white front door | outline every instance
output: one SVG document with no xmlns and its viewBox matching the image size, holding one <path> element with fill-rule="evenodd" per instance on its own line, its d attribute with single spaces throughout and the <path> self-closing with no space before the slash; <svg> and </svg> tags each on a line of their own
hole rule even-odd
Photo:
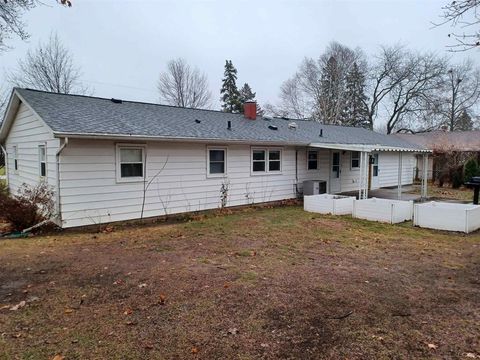
<svg viewBox="0 0 480 360">
<path fill-rule="evenodd" d="M 372 154 L 371 173 L 371 189 L 375 189 L 379 188 L 379 171 L 380 173 L 379 164 L 379 157 L 378 153 L 374 153 L 376 154 Z"/>
<path fill-rule="evenodd" d="M 331 156 L 330 182 L 330 193 L 332 194 L 339 193 L 341 190 L 341 153 L 338 151 L 332 151 Z"/>
</svg>

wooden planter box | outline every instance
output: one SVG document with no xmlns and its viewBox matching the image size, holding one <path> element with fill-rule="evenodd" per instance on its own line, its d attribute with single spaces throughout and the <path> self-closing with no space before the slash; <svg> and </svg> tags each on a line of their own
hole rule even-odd
<svg viewBox="0 0 480 360">
<path fill-rule="evenodd" d="M 412 220 L 413 212 L 413 201 L 408 201 L 384 199 L 372 198 L 371 199 L 355 200 L 353 211 L 353 217 L 367 220 L 390 223 L 390 224 L 399 223 Z"/>
<path fill-rule="evenodd" d="M 474 231 L 480 229 L 480 205 L 464 204 L 441 202 L 427 202 L 429 203 L 415 204 L 414 211 L 414 225 L 422 227 L 440 230 L 456 231 L 460 232 L 469 233 Z"/>
<path fill-rule="evenodd" d="M 353 208 L 354 197 L 350 197 L 346 196 L 325 194 L 316 195 L 304 196 L 304 210 L 306 211 L 325 214 L 342 215 L 352 214 Z"/>
</svg>

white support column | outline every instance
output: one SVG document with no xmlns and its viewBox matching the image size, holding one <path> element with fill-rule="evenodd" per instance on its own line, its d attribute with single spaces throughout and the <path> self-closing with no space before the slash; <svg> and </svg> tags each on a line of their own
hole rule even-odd
<svg viewBox="0 0 480 360">
<path fill-rule="evenodd" d="M 360 157 L 359 162 L 360 160 L 359 168 L 360 172 L 358 182 L 359 189 L 358 190 L 358 199 L 361 199 L 362 194 L 363 176 L 363 152 L 360 152 Z"/>
<path fill-rule="evenodd" d="M 402 196 L 402 184 L 403 158 L 403 154 L 400 150 L 399 155 L 398 176 L 397 194 L 398 200 L 401 200 Z"/>
<path fill-rule="evenodd" d="M 427 189 L 428 181 L 428 154 L 423 154 L 422 168 L 422 172 L 421 191 L 421 198 L 425 200 L 428 196 L 428 187 Z"/>
<path fill-rule="evenodd" d="M 369 154 L 366 152 L 362 151 L 361 153 L 360 151 L 360 165 L 359 186 L 359 193 L 358 198 L 361 199 L 366 199 L 368 196 L 368 178 Z"/>
</svg>

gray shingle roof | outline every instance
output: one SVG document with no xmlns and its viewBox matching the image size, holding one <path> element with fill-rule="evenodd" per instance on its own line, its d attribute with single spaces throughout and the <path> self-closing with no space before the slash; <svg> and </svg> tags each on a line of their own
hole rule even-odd
<svg viewBox="0 0 480 360">
<path fill-rule="evenodd" d="M 424 133 L 412 134 L 396 134 L 396 136 L 415 145 L 428 148 L 439 152 L 452 151 L 475 152 L 480 152 L 480 130 L 464 131 L 457 131 L 453 132 L 440 130 L 438 131 L 433 131 Z"/>
<path fill-rule="evenodd" d="M 126 101 L 115 103 L 108 99 L 74 95 L 66 95 L 26 89 L 15 89 L 39 115 L 55 133 L 130 136 L 160 137 L 167 138 L 186 138 L 216 140 L 232 140 L 258 142 L 274 142 L 294 144 L 328 143 L 335 144 L 354 144 L 377 145 L 415 149 L 423 148 L 398 138 L 385 135 L 361 128 L 326 125 L 306 120 L 264 119 L 250 120 L 239 114 L 233 114 L 217 111 L 183 108 L 154 104 Z M 289 129 L 288 124 L 294 121 L 298 124 L 297 130 Z M 271 130 L 268 125 L 275 125 L 279 130 Z M 231 121 L 232 129 L 227 129 L 227 121 Z M 323 128 L 323 137 L 318 136 Z"/>
</svg>

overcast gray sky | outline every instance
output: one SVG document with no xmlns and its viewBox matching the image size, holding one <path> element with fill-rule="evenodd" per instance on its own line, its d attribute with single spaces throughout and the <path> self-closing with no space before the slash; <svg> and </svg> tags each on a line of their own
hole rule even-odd
<svg viewBox="0 0 480 360">
<path fill-rule="evenodd" d="M 76 63 L 82 68 L 84 81 L 99 96 L 154 102 L 158 101 L 156 86 L 158 75 L 170 58 L 183 57 L 191 64 L 206 72 L 218 107 L 219 92 L 225 59 L 231 59 L 238 70 L 238 85 L 248 82 L 256 92 L 260 103 L 275 102 L 281 83 L 292 75 L 304 56 L 317 57 L 331 40 L 335 40 L 352 47 L 359 46 L 372 55 L 380 44 L 404 43 L 412 48 L 434 50 L 441 54 L 446 53 L 448 26 L 432 29 L 431 22 L 439 19 L 441 7 L 447 0 L 387 0 L 377 1 L 355 0 L 346 1 L 218 0 L 203 1 L 189 0 L 164 1 L 73 0 L 73 8 L 63 8 L 55 4 L 50 7 L 41 6 L 26 14 L 25 18 L 31 37 L 27 43 L 19 40 L 9 41 L 15 49 L 0 55 L 2 69 L 12 69 L 29 48 L 48 38 L 51 31 L 57 31 L 61 39 L 74 55 Z M 480 50 L 472 50 L 467 53 L 453 54 L 454 59 L 469 56 L 476 61 L 480 61 Z"/>
</svg>

